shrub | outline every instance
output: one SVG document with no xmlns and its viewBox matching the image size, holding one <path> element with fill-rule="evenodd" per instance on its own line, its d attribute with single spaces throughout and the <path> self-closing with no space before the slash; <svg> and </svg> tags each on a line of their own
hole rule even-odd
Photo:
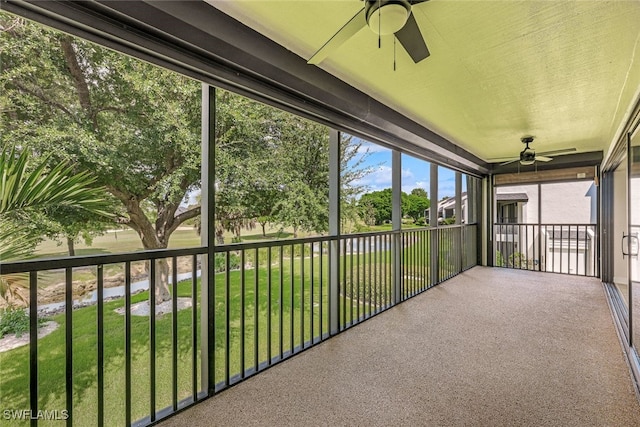
<svg viewBox="0 0 640 427">
<path fill-rule="evenodd" d="M 224 253 L 218 253 L 215 255 L 214 268 L 214 272 L 224 272 L 226 269 L 226 257 Z M 230 270 L 235 270 L 240 268 L 240 256 L 230 251 L 229 256 L 230 257 L 229 262 Z"/>
<path fill-rule="evenodd" d="M 12 333 L 21 338 L 22 334 L 29 331 L 29 315 L 27 310 L 13 307 L 10 307 L 3 310 L 0 314 L 0 339 L 5 335 Z M 46 322 L 49 319 L 39 318 L 38 321 L 39 326 Z"/>
</svg>

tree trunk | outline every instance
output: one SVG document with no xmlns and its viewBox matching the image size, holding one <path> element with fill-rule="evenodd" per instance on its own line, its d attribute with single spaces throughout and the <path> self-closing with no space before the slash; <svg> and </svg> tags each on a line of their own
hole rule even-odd
<svg viewBox="0 0 640 427">
<path fill-rule="evenodd" d="M 66 238 L 67 242 L 68 252 L 70 257 L 74 257 L 76 255 L 75 251 L 74 240 L 73 238 L 68 237 Z"/>
<path fill-rule="evenodd" d="M 165 301 L 169 301 L 171 299 L 171 295 L 169 289 L 169 275 L 170 271 L 169 267 L 169 263 L 167 259 L 159 259 L 155 261 L 156 272 L 155 282 L 155 286 L 154 293 L 155 291 L 156 304 L 160 304 Z"/>
<path fill-rule="evenodd" d="M 265 223 L 261 223 L 262 231 L 263 238 L 264 237 L 266 237 L 266 221 Z"/>
</svg>

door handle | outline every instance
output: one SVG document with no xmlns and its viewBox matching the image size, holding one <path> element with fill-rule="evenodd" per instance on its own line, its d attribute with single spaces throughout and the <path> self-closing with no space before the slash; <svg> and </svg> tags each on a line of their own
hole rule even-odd
<svg viewBox="0 0 640 427">
<path fill-rule="evenodd" d="M 625 235 L 623 230 L 622 246 L 622 250 L 623 256 L 630 256 L 634 257 L 638 256 L 638 244 L 639 242 L 637 233 L 632 233 Z M 625 247 L 630 247 L 630 253 L 625 252 Z M 625 245 L 625 239 L 629 239 L 628 246 Z"/>
</svg>

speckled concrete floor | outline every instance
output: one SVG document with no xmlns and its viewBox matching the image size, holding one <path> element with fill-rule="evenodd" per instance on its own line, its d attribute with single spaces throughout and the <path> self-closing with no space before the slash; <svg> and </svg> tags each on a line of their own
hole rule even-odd
<svg viewBox="0 0 640 427">
<path fill-rule="evenodd" d="M 640 426 L 640 410 L 600 280 L 562 275 L 477 267 L 398 306 L 163 422 L 161 426 L 331 425 L 515 426 Z"/>
</svg>

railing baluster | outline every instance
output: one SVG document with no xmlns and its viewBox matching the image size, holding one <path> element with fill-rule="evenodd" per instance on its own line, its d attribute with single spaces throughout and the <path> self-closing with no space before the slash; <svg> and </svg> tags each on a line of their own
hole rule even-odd
<svg viewBox="0 0 640 427">
<path fill-rule="evenodd" d="M 283 335 L 284 335 L 283 313 L 284 309 L 284 294 L 283 290 L 284 286 L 284 262 L 283 253 L 284 247 L 280 245 L 279 250 L 279 312 L 279 346 L 280 360 L 282 360 L 284 355 Z"/>
<path fill-rule="evenodd" d="M 254 248 L 254 261 L 253 265 L 254 273 L 254 372 L 257 373 L 259 369 L 260 360 L 259 359 L 259 302 L 259 261 L 258 248 Z M 244 271 L 244 263 L 242 268 Z"/>
<path fill-rule="evenodd" d="M 372 286 L 375 284 L 372 280 L 372 252 L 376 249 L 371 246 L 371 236 L 367 236 L 368 242 L 368 277 L 367 284 L 368 292 L 369 318 L 372 314 Z"/>
<path fill-rule="evenodd" d="M 102 264 L 97 266 L 97 385 L 98 389 L 97 391 L 98 397 L 97 408 L 98 426 L 101 427 L 104 425 L 104 269 Z"/>
<path fill-rule="evenodd" d="M 342 324 L 339 329 L 343 331 L 346 327 L 346 314 L 347 310 L 346 301 L 347 297 L 346 294 L 347 272 L 347 260 L 348 258 L 346 249 L 347 247 L 347 239 L 342 239 L 343 247 L 342 254 L 343 266 L 342 270 L 343 274 L 343 279 L 341 284 L 339 284 L 339 290 L 342 295 L 342 313 L 343 317 Z"/>
<path fill-rule="evenodd" d="M 73 277 L 72 268 L 65 268 L 65 341 L 66 347 L 65 351 L 66 363 L 66 400 L 67 418 L 66 422 L 67 426 L 73 426 L 73 370 L 73 291 L 72 287 Z"/>
<path fill-rule="evenodd" d="M 319 315 L 320 328 L 319 326 L 321 340 L 323 340 L 324 334 L 324 309 L 323 311 L 324 303 L 323 293 L 324 291 L 324 265 L 323 261 L 324 257 L 323 255 L 324 251 L 321 243 L 320 272 L 320 285 L 319 294 L 320 298 Z M 332 246 L 332 241 L 327 241 L 328 271 L 328 277 L 331 277 L 331 266 Z M 331 313 L 332 307 L 330 303 L 331 298 L 327 298 L 328 313 Z M 326 289 L 330 289 L 329 283 Z M 326 332 L 329 333 L 329 327 Z M 338 310 L 338 307 L 335 308 Z"/>
<path fill-rule="evenodd" d="M 356 280 L 355 278 L 356 286 L 356 296 L 355 300 L 356 306 L 356 315 L 355 322 L 352 315 L 351 322 L 352 325 L 359 322 L 360 318 L 360 305 L 361 299 L 360 292 L 362 285 L 360 272 L 361 266 L 360 260 L 361 256 L 362 240 L 361 238 L 357 238 L 357 242 L 356 269 Z M 352 291 L 352 305 L 353 303 L 353 289 Z M 353 282 L 353 276 L 352 279 Z"/>
<path fill-rule="evenodd" d="M 579 241 L 580 243 L 579 237 L 579 233 L 580 227 L 578 226 L 576 226 L 576 265 L 576 274 L 579 274 Z"/>
<path fill-rule="evenodd" d="M 30 296 L 29 303 L 29 314 L 30 320 L 29 325 L 30 333 L 29 337 L 30 369 L 30 409 L 32 414 L 36 414 L 38 410 L 38 314 L 37 309 L 38 271 L 31 271 L 29 275 L 29 292 Z M 38 421 L 37 417 L 32 417 L 30 422 L 31 426 L 37 426 Z M 66 285 L 71 286 L 68 282 Z"/>
<path fill-rule="evenodd" d="M 310 305 L 310 332 L 309 336 L 310 336 L 311 345 L 315 344 L 314 335 L 315 337 L 314 324 L 314 294 L 315 290 L 314 285 L 314 269 L 314 250 L 313 243 L 310 243 Z"/>
<path fill-rule="evenodd" d="M 294 343 L 294 315 L 295 317 L 294 308 L 294 257 L 295 249 L 294 244 L 291 244 L 290 251 L 291 249 L 290 258 L 290 279 L 289 283 L 290 299 L 290 356 L 294 353 L 295 344 Z"/>
<path fill-rule="evenodd" d="M 231 264 L 230 261 L 231 253 L 229 249 L 225 253 L 225 305 L 224 309 L 225 317 L 225 351 L 224 364 L 225 362 L 224 371 L 224 385 L 229 387 L 230 381 L 230 300 L 231 302 L 230 291 L 231 286 L 230 279 L 231 274 L 230 269 Z M 241 285 L 244 290 L 244 282 Z"/>
<path fill-rule="evenodd" d="M 246 360 L 245 345 L 246 337 L 245 333 L 246 325 L 246 273 L 245 269 L 246 257 L 245 251 L 241 249 L 241 257 L 240 264 L 241 262 L 240 276 L 241 274 L 240 283 L 240 344 L 240 376 L 243 380 L 245 378 Z"/>
<path fill-rule="evenodd" d="M 271 365 L 272 355 L 272 248 L 270 245 L 267 249 L 267 366 Z"/>
<path fill-rule="evenodd" d="M 563 231 L 563 227 L 564 226 L 560 225 L 560 272 L 563 273 L 563 242 L 564 238 Z"/>
<path fill-rule="evenodd" d="M 175 255 L 172 259 L 172 340 L 172 406 L 174 413 L 178 408 L 178 275 L 177 258 Z"/>
<path fill-rule="evenodd" d="M 305 256 L 305 244 L 300 244 L 301 255 L 300 258 L 300 310 L 300 332 L 299 330 L 300 338 L 300 348 L 301 350 L 305 348 L 305 342 L 304 335 L 305 329 L 304 325 L 305 293 L 305 284 L 304 286 L 305 278 L 304 260 Z"/>
<path fill-rule="evenodd" d="M 155 422 L 156 414 L 156 353 L 156 322 L 155 313 L 156 299 L 155 295 L 156 285 L 156 259 L 149 260 L 150 267 L 149 286 L 149 324 L 150 346 L 149 360 L 150 390 L 149 404 L 150 420 Z"/>
<path fill-rule="evenodd" d="M 197 309 L 198 305 L 197 296 L 197 264 L 198 260 L 196 254 L 192 254 L 192 276 L 191 285 L 192 313 L 191 319 L 192 327 L 192 338 L 191 336 L 192 352 L 192 399 L 194 403 L 197 399 L 198 391 L 198 378 L 197 355 L 197 348 L 198 327 L 197 329 L 198 322 Z"/>
<path fill-rule="evenodd" d="M 131 383 L 132 370 L 131 331 L 131 262 L 127 261 L 125 264 L 125 344 L 125 425 L 130 427 L 132 420 L 132 411 L 131 404 L 132 400 Z"/>
</svg>

